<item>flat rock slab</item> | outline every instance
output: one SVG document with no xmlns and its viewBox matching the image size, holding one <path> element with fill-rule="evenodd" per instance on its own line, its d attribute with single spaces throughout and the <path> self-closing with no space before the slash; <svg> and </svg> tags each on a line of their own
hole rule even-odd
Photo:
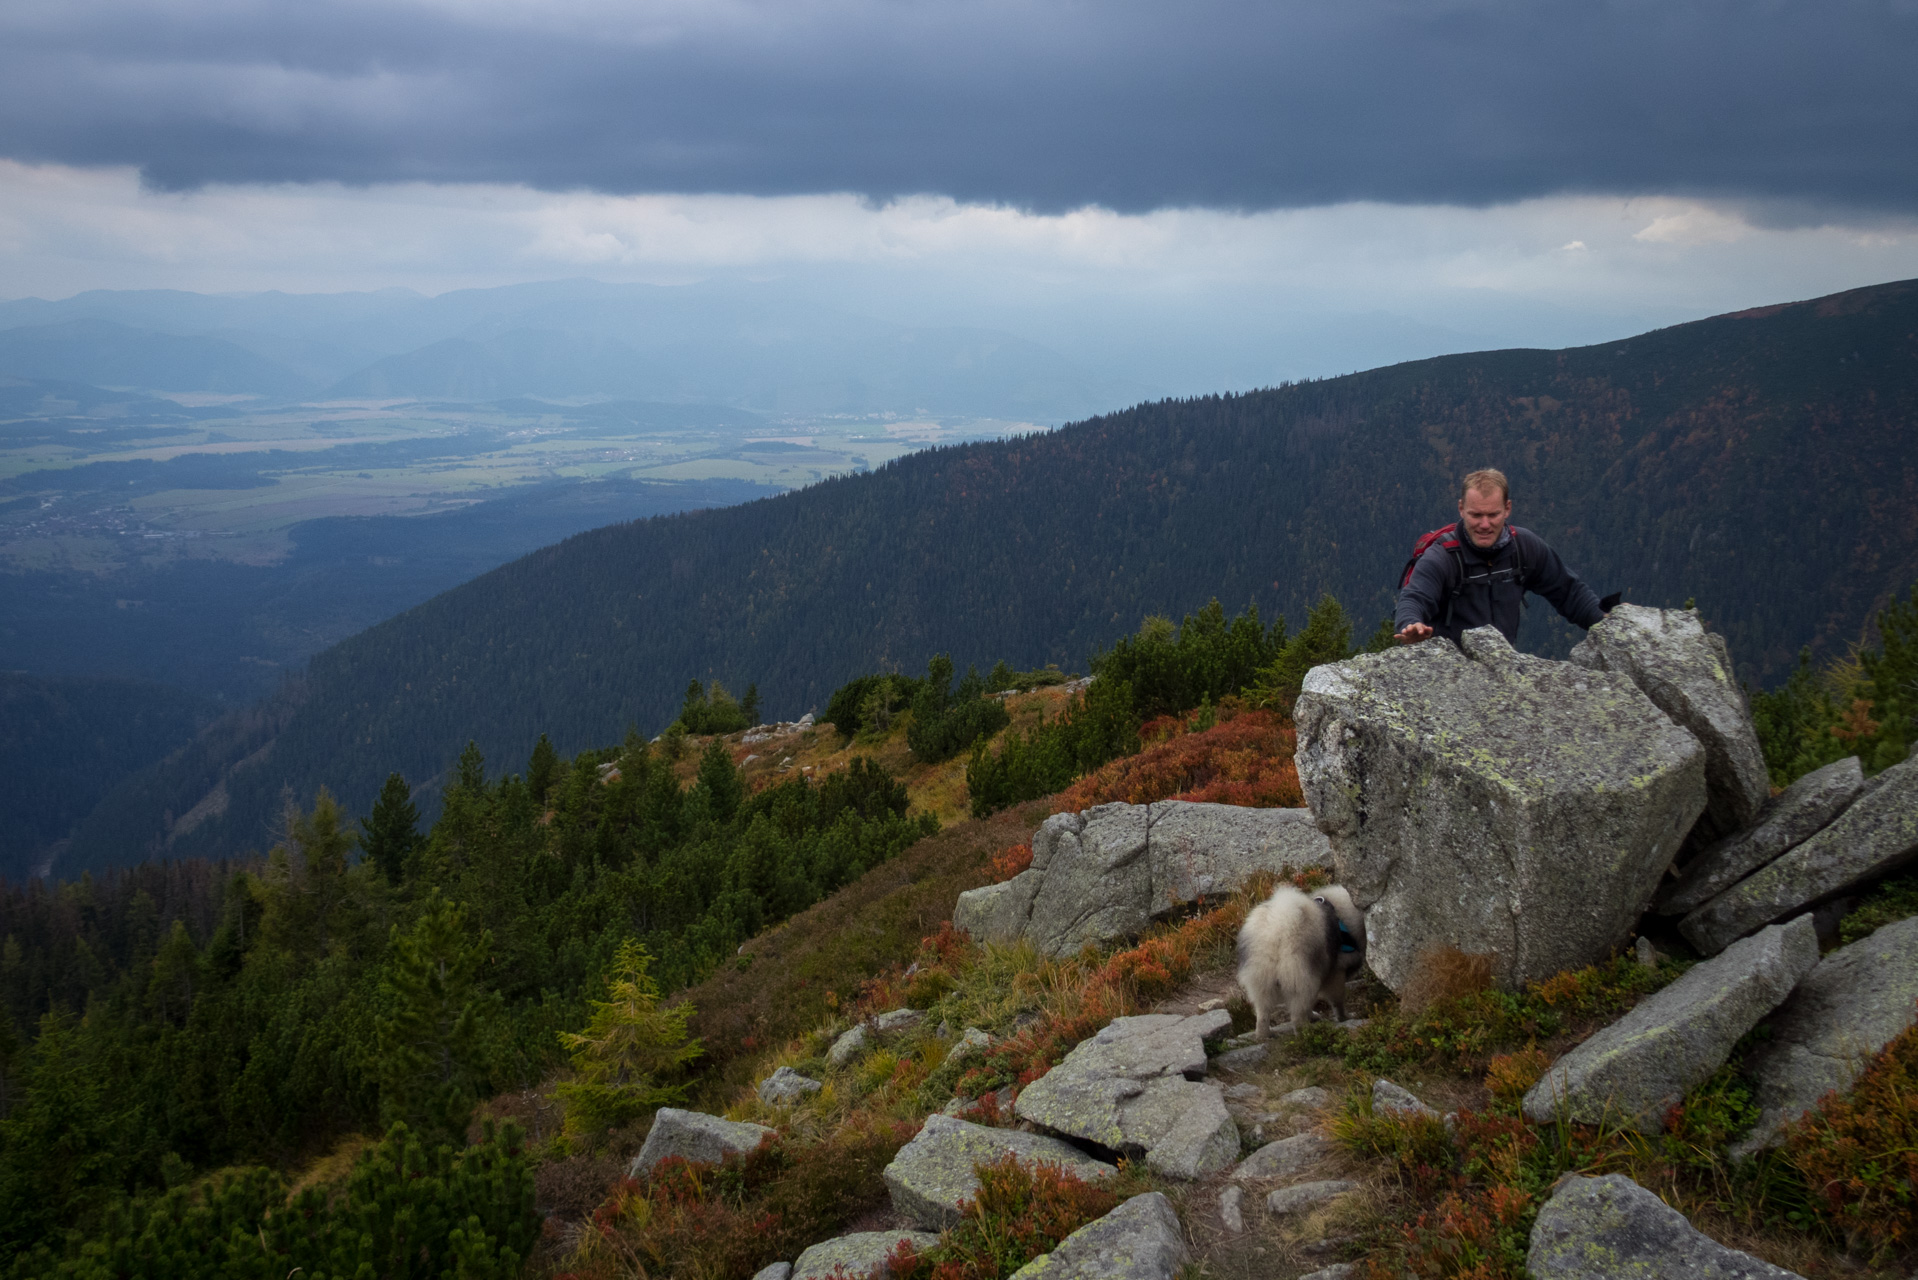
<svg viewBox="0 0 1918 1280">
<path fill-rule="evenodd" d="M 924 1011 L 907 1008 L 900 1008 L 876 1015 L 868 1021 L 870 1028 L 874 1033 L 883 1035 L 898 1033 L 916 1028 L 923 1022 L 926 1016 Z"/>
<path fill-rule="evenodd" d="M 1692 912 L 1680 922 L 1680 932 L 1703 953 L 1713 954 L 1751 931 L 1846 891 L 1897 868 L 1918 853 L 1918 755 L 1913 755 L 1867 782 L 1855 800 L 1829 825 Z"/>
<path fill-rule="evenodd" d="M 1009 881 L 962 894 L 954 911 L 954 925 L 979 940 L 1006 942 L 1028 937 L 1047 955 L 1070 955 L 1089 945 L 1105 945 L 1136 935 L 1152 920 L 1188 903 L 1236 891 L 1255 873 L 1329 863 L 1330 847 L 1307 811 L 1170 801 L 1150 805 L 1106 804 L 1079 813 L 1053 815 L 1034 833 L 1032 866 Z"/>
<path fill-rule="evenodd" d="M 1321 1087 L 1309 1086 L 1283 1094 L 1277 1101 L 1277 1106 L 1304 1109 L 1322 1109 L 1331 1105 L 1335 1099 L 1329 1091 Z"/>
<path fill-rule="evenodd" d="M 1073 1049 L 1064 1060 L 1020 1093 L 1014 1105 L 1019 1119 L 1135 1157 L 1143 1156 L 1152 1168 L 1173 1176 L 1194 1177 L 1228 1167 L 1238 1156 L 1238 1133 L 1216 1082 L 1202 1080 L 1207 1066 L 1203 1041 L 1229 1030 L 1232 1018 L 1223 1009 L 1192 1016 L 1146 1015 L 1118 1019 Z"/>
<path fill-rule="evenodd" d="M 1743 692 L 1734 679 L 1731 661 L 1722 637 L 1706 631 L 1697 610 L 1665 610 L 1620 603 L 1569 654 L 1573 664 L 1626 676 L 1676 723 L 1696 737 L 1706 750 L 1707 818 L 1718 832 L 1729 835 L 1751 825 L 1770 793 L 1769 775 Z"/>
<path fill-rule="evenodd" d="M 1830 1090 L 1849 1091 L 1872 1056 L 1911 1025 L 1918 1000 L 1918 917 L 1887 925 L 1822 959 L 1771 1019 L 1771 1037 L 1746 1059 L 1744 1072 L 1754 1083 L 1761 1116 L 1751 1132 L 1731 1149 L 1735 1156 L 1745 1156 L 1775 1143 L 1783 1127 L 1803 1116 Z"/>
<path fill-rule="evenodd" d="M 1659 893 L 1654 906 L 1663 915 L 1685 915 L 1805 840 L 1830 823 L 1856 798 L 1865 783 L 1859 759 L 1855 755 L 1807 774 L 1765 805 L 1754 826 L 1714 845 L 1692 861 L 1681 876 Z"/>
<path fill-rule="evenodd" d="M 1026 1163 L 1048 1163 L 1062 1168 L 1088 1182 L 1103 1181 L 1118 1172 L 1114 1166 L 1092 1159 L 1071 1145 L 1056 1138 L 1015 1130 L 988 1127 L 939 1114 L 929 1116 L 916 1138 L 901 1149 L 883 1173 L 893 1208 L 915 1225 L 937 1231 L 960 1221 L 962 1204 L 976 1197 L 980 1188 L 975 1165 L 994 1163 L 1009 1154 Z"/>
<path fill-rule="evenodd" d="M 628 1176 L 638 1178 L 645 1176 L 662 1160 L 676 1156 L 696 1163 L 719 1164 L 729 1155 L 751 1153 L 765 1139 L 774 1135 L 774 1129 L 751 1123 L 730 1121 L 706 1114 L 673 1108 L 660 1108 L 641 1150 L 630 1166 Z"/>
<path fill-rule="evenodd" d="M 790 1280 L 825 1280 L 836 1272 L 851 1280 L 865 1280 L 876 1275 L 890 1275 L 886 1260 L 902 1241 L 910 1242 L 916 1252 L 924 1253 L 938 1244 L 939 1237 L 933 1233 L 893 1230 L 855 1233 L 816 1244 L 805 1250 L 793 1265 Z"/>
<path fill-rule="evenodd" d="M 1279 1217 L 1308 1211 L 1358 1189 L 1358 1183 L 1344 1180 L 1322 1180 L 1297 1184 L 1271 1192 L 1266 1199 L 1267 1212 Z"/>
<path fill-rule="evenodd" d="M 1234 1181 L 1243 1181 L 1294 1176 L 1313 1166 L 1333 1148 L 1330 1141 L 1316 1132 L 1306 1132 L 1267 1144 L 1245 1158 L 1229 1175 Z"/>
<path fill-rule="evenodd" d="M 1419 1099 L 1409 1091 L 1388 1080 L 1380 1079 L 1375 1082 L 1372 1095 L 1372 1105 L 1375 1113 L 1380 1112 L 1416 1115 L 1439 1118 L 1440 1112 Z"/>
<path fill-rule="evenodd" d="M 1818 944 L 1811 918 L 1801 917 L 1733 945 L 1720 956 L 1698 965 L 1560 1058 L 1523 1099 L 1524 1115 L 1541 1124 L 1561 1115 L 1580 1123 L 1622 1122 L 1649 1134 L 1662 1130 L 1666 1113 L 1690 1088 L 1710 1077 L 1726 1060 L 1735 1042 L 1781 1003 L 1818 962 Z"/>
<path fill-rule="evenodd" d="M 1518 654 L 1495 629 L 1467 631 L 1463 649 L 1439 640 L 1317 667 L 1307 673 L 1296 709 L 1298 770 L 1312 813 L 1331 840 L 1340 881 L 1368 913 L 1368 965 L 1399 991 L 1433 945 L 1493 956 L 1497 981 L 1510 987 L 1602 960 L 1625 941 L 1705 803 L 1705 751 L 1626 677 Z"/>
<path fill-rule="evenodd" d="M 1013 1280 L 1173 1280 L 1191 1259 L 1176 1212 L 1163 1193 L 1151 1192 L 1130 1198 L 1112 1211 L 1068 1236 L 1049 1254 L 1041 1255 L 1013 1274 Z"/>
<path fill-rule="evenodd" d="M 1719 1244 L 1695 1229 L 1684 1216 L 1622 1174 L 1599 1177 L 1567 1176 L 1540 1210 L 1531 1237 L 1526 1267 L 1535 1280 L 1796 1280 L 1797 1274 Z"/>
<path fill-rule="evenodd" d="M 820 1091 L 824 1083 L 801 1074 L 789 1066 L 782 1066 L 758 1085 L 756 1093 L 762 1101 L 774 1105 L 789 1105 Z"/>
<path fill-rule="evenodd" d="M 1223 1070 L 1238 1072 L 1252 1071 L 1263 1065 L 1267 1057 L 1270 1045 L 1269 1041 L 1229 1050 L 1212 1059 L 1212 1065 Z"/>
<path fill-rule="evenodd" d="M 1308 1273 L 1298 1280 L 1356 1280 L 1359 1274 L 1357 1265 L 1349 1263 L 1339 1263 Z"/>
</svg>

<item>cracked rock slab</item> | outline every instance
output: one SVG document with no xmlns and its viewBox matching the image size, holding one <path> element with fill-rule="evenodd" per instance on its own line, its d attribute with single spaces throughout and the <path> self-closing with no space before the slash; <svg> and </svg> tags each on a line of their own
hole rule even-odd
<svg viewBox="0 0 1918 1280">
<path fill-rule="evenodd" d="M 902 1241 L 911 1243 L 916 1252 L 924 1253 L 937 1245 L 939 1237 L 934 1233 L 892 1230 L 854 1233 L 816 1244 L 803 1251 L 793 1265 L 790 1280 L 826 1280 L 837 1272 L 848 1280 L 858 1280 L 891 1275 L 886 1260 Z"/>
<path fill-rule="evenodd" d="M 1439 944 L 1493 957 L 1497 981 L 1512 987 L 1602 960 L 1624 943 L 1705 803 L 1705 750 L 1626 677 L 1519 654 L 1491 627 L 1466 632 L 1462 649 L 1440 640 L 1316 667 L 1306 674 L 1296 711 L 1299 773 L 1311 811 L 1331 842 L 1340 881 L 1367 912 L 1368 964 L 1394 991 L 1403 988 L 1428 948 Z"/>
<path fill-rule="evenodd" d="M 1228 1167 L 1238 1156 L 1238 1134 L 1218 1083 L 1203 1079 L 1206 1068 L 1204 1040 L 1229 1030 L 1232 1018 L 1222 1009 L 1188 1017 L 1164 1014 L 1119 1018 L 1074 1048 L 1065 1059 L 1020 1093 L 1014 1105 L 1018 1118 L 1147 1162 L 1162 1173 L 1190 1178 Z"/>
<path fill-rule="evenodd" d="M 1865 784 L 1859 760 L 1855 755 L 1807 774 L 1766 804 L 1754 826 L 1709 848 L 1690 863 L 1683 874 L 1660 892 L 1654 907 L 1663 915 L 1685 915 L 1818 832 L 1836 818 L 1856 797 Z"/>
<path fill-rule="evenodd" d="M 1302 1183 L 1273 1191 L 1266 1198 L 1267 1212 L 1276 1216 L 1284 1216 L 1308 1211 L 1358 1189 L 1358 1183 L 1345 1180 L 1321 1180 Z"/>
<path fill-rule="evenodd" d="M 1918 855 L 1918 753 L 1867 782 L 1855 800 L 1826 827 L 1687 915 L 1678 928 L 1703 954 L 1714 954 L 1749 932 L 1877 878 Z"/>
<path fill-rule="evenodd" d="M 757 1124 L 730 1121 L 703 1113 L 666 1107 L 659 1109 L 641 1150 L 629 1167 L 628 1177 L 644 1177 L 662 1160 L 676 1156 L 696 1163 L 719 1164 L 729 1155 L 751 1153 L 765 1139 L 774 1135 L 775 1130 Z"/>
<path fill-rule="evenodd" d="M 1807 1113 L 1827 1091 L 1849 1091 L 1872 1056 L 1911 1025 L 1918 1000 L 1918 917 L 1892 923 L 1822 959 L 1771 1019 L 1771 1037 L 1746 1059 L 1743 1071 L 1754 1083 L 1761 1116 L 1751 1132 L 1731 1149 L 1734 1156 L 1745 1156 L 1776 1143 L 1783 1127 Z"/>
<path fill-rule="evenodd" d="M 1241 1181 L 1294 1176 L 1313 1166 L 1332 1149 L 1332 1144 L 1317 1132 L 1306 1132 L 1267 1144 L 1245 1158 L 1229 1175 L 1234 1181 Z"/>
<path fill-rule="evenodd" d="M 1668 1109 L 1725 1063 L 1735 1042 L 1780 1004 L 1819 961 L 1816 933 L 1810 917 L 1801 917 L 1733 945 L 1718 957 L 1698 965 L 1560 1058 L 1523 1098 L 1524 1115 L 1538 1124 L 1550 1122 L 1559 1115 L 1580 1123 L 1622 1122 L 1649 1134 L 1661 1131 Z"/>
<path fill-rule="evenodd" d="M 1626 676 L 1678 725 L 1691 733 L 1704 747 L 1706 755 L 1707 819 L 1718 832 L 1732 834 L 1752 824 L 1770 793 L 1769 775 L 1743 692 L 1734 680 L 1731 661 L 1722 636 L 1706 631 L 1697 610 L 1665 610 L 1620 603 L 1569 654 L 1573 664 Z"/>
<path fill-rule="evenodd" d="M 1526 1267 L 1535 1280 L 1799 1280 L 1796 1274 L 1715 1242 L 1694 1228 L 1684 1216 L 1624 1175 L 1596 1177 L 1567 1176 L 1539 1212 L 1531 1237 Z"/>
<path fill-rule="evenodd" d="M 1109 1213 L 1069 1235 L 1050 1253 L 1035 1259 L 1015 1273 L 1012 1280 L 1173 1280 L 1191 1259 L 1176 1212 L 1163 1193 L 1151 1192 L 1130 1198 Z"/>
<path fill-rule="evenodd" d="M 1016 1130 L 987 1127 L 939 1114 L 929 1116 L 918 1135 L 900 1151 L 882 1173 L 894 1209 L 915 1225 L 930 1230 L 940 1230 L 960 1221 L 962 1204 L 979 1194 L 976 1165 L 994 1163 L 1009 1154 L 1028 1164 L 1041 1163 L 1056 1165 L 1088 1182 L 1100 1182 L 1116 1174 L 1116 1167 L 1093 1159 L 1060 1139 Z"/>
<path fill-rule="evenodd" d="M 1185 904 L 1235 891 L 1257 872 L 1328 863 L 1331 848 L 1307 811 L 1168 801 L 1150 805 L 1106 804 L 1075 814 L 1053 815 L 1033 834 L 1031 867 L 1010 880 L 962 894 L 954 910 L 954 925 L 980 941 L 1006 942 L 1028 937 L 1047 955 L 1070 955 L 1089 945 L 1105 945 L 1137 935 L 1152 920 Z"/>
</svg>

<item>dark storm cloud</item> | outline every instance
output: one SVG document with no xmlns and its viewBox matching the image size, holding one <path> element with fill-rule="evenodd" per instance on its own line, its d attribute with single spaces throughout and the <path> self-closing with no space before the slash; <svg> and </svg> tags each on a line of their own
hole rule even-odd
<svg viewBox="0 0 1918 1280">
<path fill-rule="evenodd" d="M 188 0 L 167 4 L 43 4 L 23 0 L 0 15 L 0 151 L 19 160 L 138 165 L 151 185 L 181 188 L 222 181 L 476 181 L 627 192 L 940 194 L 1051 210 L 1094 202 L 1125 211 L 1181 205 L 1269 208 L 1359 199 L 1480 204 L 1553 193 L 1694 194 L 1768 201 L 1778 208 L 1918 211 L 1918 6 L 1908 2 L 1631 0 L 1127 0 L 1052 4 L 964 0 L 776 0 L 771 4 L 539 6 L 513 26 L 452 7 Z"/>
</svg>

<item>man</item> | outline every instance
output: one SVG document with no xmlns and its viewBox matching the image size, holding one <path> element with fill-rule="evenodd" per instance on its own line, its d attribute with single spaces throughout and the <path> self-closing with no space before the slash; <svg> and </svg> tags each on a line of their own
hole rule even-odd
<svg viewBox="0 0 1918 1280">
<path fill-rule="evenodd" d="M 1567 621 L 1587 629 L 1607 615 L 1595 594 L 1538 535 L 1508 523 L 1512 507 L 1507 479 L 1500 471 L 1488 469 L 1470 472 L 1463 481 L 1455 548 L 1437 540 L 1418 558 L 1409 581 L 1399 594 L 1395 617 L 1396 637 L 1401 644 L 1417 643 L 1439 633 L 1457 644 L 1464 631 L 1486 625 L 1494 626 L 1515 644 L 1527 589 L 1547 600 Z"/>
</svg>

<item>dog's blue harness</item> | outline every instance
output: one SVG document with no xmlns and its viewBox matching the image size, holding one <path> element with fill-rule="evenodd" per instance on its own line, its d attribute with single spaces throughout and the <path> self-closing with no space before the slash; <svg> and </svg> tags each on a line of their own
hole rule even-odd
<svg viewBox="0 0 1918 1280">
<path fill-rule="evenodd" d="M 1339 919 L 1336 924 L 1339 937 L 1339 949 L 1341 953 L 1352 953 L 1358 950 L 1356 943 L 1343 919 Z"/>
</svg>

